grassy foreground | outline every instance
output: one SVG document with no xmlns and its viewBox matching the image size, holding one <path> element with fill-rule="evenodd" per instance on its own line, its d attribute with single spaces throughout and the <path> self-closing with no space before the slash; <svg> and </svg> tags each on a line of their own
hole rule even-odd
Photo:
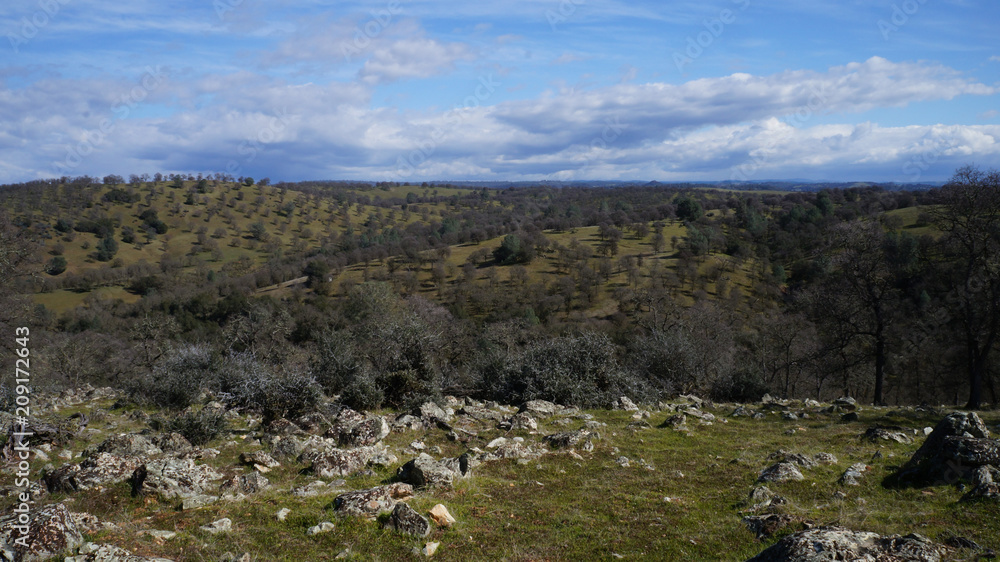
<svg viewBox="0 0 1000 562">
<path fill-rule="evenodd" d="M 858 422 L 842 423 L 839 414 L 810 413 L 810 418 L 786 422 L 778 412 L 760 420 L 728 417 L 734 406 L 722 405 L 707 409 L 720 419 L 707 426 L 688 416 L 689 432 L 656 427 L 673 412 L 654 413 L 646 420 L 652 427 L 633 430 L 631 412 L 591 411 L 594 420 L 604 423 L 593 451 L 555 452 L 533 461 L 500 461 L 481 465 L 451 490 L 422 490 L 408 503 L 424 515 L 434 504 L 443 503 L 459 521 L 450 529 L 435 528 L 427 539 L 406 538 L 369 521 L 339 517 L 331 511 L 336 491 L 310 499 L 295 498 L 288 491 L 317 479 L 292 460 L 266 475 L 274 487 L 245 501 L 216 503 L 197 510 L 177 511 L 175 503 L 151 497 L 131 498 L 127 482 L 99 491 L 50 496 L 45 502 L 66 500 L 71 511 L 86 511 L 119 527 L 84 536 L 90 541 L 115 544 L 140 555 L 186 560 L 218 560 L 249 553 L 252 560 L 328 560 L 338 555 L 361 560 L 399 560 L 425 558 L 413 551 L 430 542 L 441 542 L 435 560 L 745 560 L 802 525 L 796 524 L 761 542 L 741 522 L 746 497 L 762 469 L 776 462 L 767 458 L 780 449 L 809 456 L 825 451 L 836 456 L 838 463 L 802 470 L 806 480 L 767 486 L 790 501 L 782 511 L 815 524 L 832 524 L 885 534 L 919 533 L 940 542 L 957 535 L 994 549 L 1000 546 L 1000 503 L 957 503 L 962 493 L 956 486 L 925 489 L 887 490 L 880 485 L 882 478 L 904 463 L 923 441 L 922 433 L 912 444 L 863 440 L 864 431 L 876 423 L 918 429 L 935 425 L 947 411 L 932 413 L 907 410 L 863 408 Z M 384 441 L 403 463 L 417 455 L 407 449 L 414 440 L 423 442 L 436 458 L 459 455 L 474 446 L 483 449 L 493 438 L 520 436 L 533 445 L 544 435 L 581 428 L 585 421 L 571 415 L 540 420 L 538 432 L 503 432 L 484 424 L 468 444 L 447 440 L 445 430 L 394 432 Z M 240 432 L 209 444 L 222 452 L 207 462 L 228 473 L 239 472 L 238 453 L 256 450 L 253 432 Z M 344 489 L 362 489 L 393 480 L 395 466 L 346 478 Z M 122 410 L 112 410 L 91 428 L 127 432 L 146 427 L 127 419 Z M 849 465 L 865 461 L 871 468 L 859 487 L 846 487 L 836 481 Z M 212 536 L 198 527 L 226 516 L 234 521 L 232 532 Z M 138 532 L 145 529 L 176 530 L 175 537 L 164 542 Z M 332 521 L 336 527 L 328 533 L 307 537 L 306 530 L 322 521 Z M 1000 421 L 998 412 L 986 412 L 981 415 L 993 431 Z M 274 514 L 285 506 L 292 511 L 283 523 Z M 71 445 L 76 452 L 93 443 L 93 438 Z M 66 408 L 57 414 L 63 418 L 75 410 Z M 620 466 L 620 457 L 628 457 L 629 467 Z"/>
</svg>

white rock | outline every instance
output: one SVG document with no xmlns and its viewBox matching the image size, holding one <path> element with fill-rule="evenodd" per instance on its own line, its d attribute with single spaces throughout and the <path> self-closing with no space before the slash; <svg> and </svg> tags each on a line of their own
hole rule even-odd
<svg viewBox="0 0 1000 562">
<path fill-rule="evenodd" d="M 335 526 L 332 522 L 324 521 L 315 526 L 311 527 L 307 530 L 307 535 L 311 536 L 319 534 L 328 532 L 334 530 Z"/>
<path fill-rule="evenodd" d="M 232 521 L 228 518 L 223 518 L 206 525 L 201 526 L 200 529 L 212 534 L 216 534 L 230 531 L 232 528 Z"/>
<path fill-rule="evenodd" d="M 276 517 L 278 521 L 285 521 L 288 515 L 291 511 L 290 509 L 286 508 L 282 508 L 276 513 Z"/>
<path fill-rule="evenodd" d="M 430 557 L 434 555 L 440 545 L 440 542 L 431 542 L 426 544 L 422 551 L 425 557 Z"/>
</svg>

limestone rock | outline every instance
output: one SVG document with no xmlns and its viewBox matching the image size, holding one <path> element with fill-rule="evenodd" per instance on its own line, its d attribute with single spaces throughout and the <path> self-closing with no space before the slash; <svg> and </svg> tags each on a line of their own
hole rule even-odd
<svg viewBox="0 0 1000 562">
<path fill-rule="evenodd" d="M 620 396 L 615 403 L 615 409 L 618 409 L 628 411 L 638 411 L 639 407 L 631 400 L 625 396 Z"/>
<path fill-rule="evenodd" d="M 149 461 L 140 466 L 133 472 L 131 480 L 133 496 L 145 493 L 156 493 L 166 498 L 186 498 L 204 494 L 213 481 L 221 479 L 223 475 L 215 471 L 212 467 L 205 465 L 196 465 L 193 459 L 162 459 Z"/>
<path fill-rule="evenodd" d="M 241 453 L 239 459 L 241 463 L 255 467 L 263 467 L 267 469 L 271 469 L 279 467 L 281 464 L 270 455 L 263 451 L 256 451 L 252 453 Z"/>
<path fill-rule="evenodd" d="M 561 411 L 561 407 L 551 402 L 543 400 L 531 400 L 521 406 L 518 413 L 526 412 L 537 419 L 546 418 L 555 415 Z"/>
<path fill-rule="evenodd" d="M 464 456 L 450 463 L 436 460 L 424 452 L 418 457 L 408 462 L 398 470 L 399 479 L 420 488 L 427 487 L 451 487 L 456 479 L 469 475 L 468 457 Z"/>
<path fill-rule="evenodd" d="M 151 558 L 133 555 L 128 550 L 109 544 L 101 544 L 87 543 L 79 548 L 80 555 L 76 556 L 67 557 L 65 562 L 172 562 L 168 559 L 162 558 Z"/>
<path fill-rule="evenodd" d="M 270 483 L 267 478 L 256 472 L 232 477 L 221 484 L 219 492 L 222 497 L 238 498 L 257 493 L 270 487 Z"/>
<path fill-rule="evenodd" d="M 684 414 L 678 413 L 667 418 L 659 427 L 664 428 L 671 428 L 677 430 L 688 430 L 686 423 L 687 418 Z"/>
<path fill-rule="evenodd" d="M 887 440 L 894 441 L 898 443 L 908 444 L 913 442 L 913 438 L 904 431 L 902 427 L 892 426 L 875 426 L 868 429 L 865 434 L 865 438 L 872 442 L 876 442 L 880 440 Z"/>
<path fill-rule="evenodd" d="M 991 466 L 980 466 L 974 471 L 971 484 L 973 488 L 963 496 L 960 501 L 966 502 L 979 499 L 1000 500 L 1000 471 Z"/>
<path fill-rule="evenodd" d="M 887 479 L 886 485 L 912 485 L 951 484 L 962 478 L 970 479 L 978 467 L 990 465 L 996 466 L 1000 465 L 1000 440 L 991 439 L 989 430 L 975 412 L 956 412 L 948 415 L 939 422 L 921 446 L 896 474 Z"/>
<path fill-rule="evenodd" d="M 822 464 L 837 464 L 838 460 L 837 457 L 830 453 L 825 452 L 821 452 L 816 454 L 813 458 L 817 463 Z"/>
<path fill-rule="evenodd" d="M 45 474 L 44 479 L 46 487 L 50 493 L 61 492 L 69 493 L 81 490 L 88 490 L 115 483 L 126 481 L 137 468 L 142 464 L 141 460 L 135 457 L 122 457 L 104 452 L 94 454 L 78 464 L 67 464 L 54 471 Z"/>
<path fill-rule="evenodd" d="M 840 410 L 846 412 L 851 412 L 857 410 L 857 401 L 852 397 L 842 397 L 833 401 L 832 405 L 836 407 Z"/>
<path fill-rule="evenodd" d="M 449 527 L 456 523 L 456 519 L 452 516 L 444 504 L 436 504 L 429 512 L 430 517 L 438 526 L 445 527 Z"/>
<path fill-rule="evenodd" d="M 535 431 L 539 428 L 536 419 L 530 414 L 526 412 L 521 412 L 510 418 L 510 426 L 512 430 L 518 430 Z"/>
<path fill-rule="evenodd" d="M 858 532 L 836 527 L 821 527 L 793 533 L 746 562 L 822 562 L 840 560 L 847 560 L 867 562 L 893 562 L 914 561 L 939 562 L 950 553 L 950 549 L 916 534 L 904 536 L 883 536 L 868 532 Z"/>
<path fill-rule="evenodd" d="M 765 469 L 758 478 L 758 482 L 774 482 L 779 483 L 794 480 L 801 480 L 805 479 L 794 463 L 783 462 L 779 462 Z"/>
<path fill-rule="evenodd" d="M 409 499 L 413 496 L 413 488 L 410 484 L 398 483 L 375 487 L 371 489 L 348 492 L 337 496 L 334 501 L 334 510 L 341 514 L 373 518 L 381 513 L 391 511 L 398 501 Z"/>
<path fill-rule="evenodd" d="M 585 450 L 593 450 L 593 445 L 592 441 L 599 438 L 598 434 L 585 429 L 581 429 L 573 432 L 567 432 L 548 435 L 542 439 L 553 448 L 575 448 L 579 446 Z"/>
<path fill-rule="evenodd" d="M 347 476 L 356 473 L 370 464 L 383 465 L 393 464 L 397 460 L 388 451 L 384 445 L 374 445 L 374 446 L 345 450 L 336 449 L 315 457 L 312 462 L 312 469 L 319 478 L 330 478 Z"/>
<path fill-rule="evenodd" d="M 198 527 L 202 530 L 212 534 L 216 534 L 232 531 L 232 520 L 228 518 L 222 518 L 211 523 Z"/>
<path fill-rule="evenodd" d="M 169 454 L 184 453 L 191 451 L 193 447 L 189 440 L 179 433 L 173 432 L 155 436 L 151 441 L 154 445 L 164 452 Z"/>
<path fill-rule="evenodd" d="M 843 474 L 840 478 L 839 483 L 845 485 L 852 486 L 856 486 L 860 485 L 860 480 L 869 469 L 867 465 L 863 463 L 857 463 L 850 466 Z"/>
<path fill-rule="evenodd" d="M 307 535 L 312 536 L 323 533 L 329 532 L 335 529 L 335 525 L 331 522 L 325 521 L 318 524 L 307 529 Z"/>
<path fill-rule="evenodd" d="M 163 453 L 162 449 L 154 445 L 152 441 L 143 435 L 129 434 L 124 434 L 110 437 L 95 448 L 95 453 L 103 452 L 122 457 L 147 457 L 157 455 Z"/>
<path fill-rule="evenodd" d="M 426 537 L 430 532 L 430 522 L 425 518 L 405 503 L 397 503 L 394 507 L 390 517 L 385 524 L 386 528 L 392 529 L 400 533 L 420 537 Z"/>
<path fill-rule="evenodd" d="M 791 515 L 769 513 L 771 514 L 745 516 L 742 521 L 747 527 L 750 532 L 754 534 L 758 540 L 767 538 L 771 536 L 799 520 L 799 519 Z"/>
<path fill-rule="evenodd" d="M 281 508 L 276 514 L 275 516 L 278 521 L 286 521 L 287 517 L 292 511 L 288 508 Z"/>
<path fill-rule="evenodd" d="M 390 434 L 390 428 L 384 417 L 375 415 L 365 416 L 346 407 L 338 416 L 333 425 L 326 433 L 325 437 L 334 439 L 343 447 L 357 447 L 374 445 Z"/>
<path fill-rule="evenodd" d="M 452 416 L 445 410 L 432 401 L 428 401 L 420 406 L 414 414 L 419 416 L 427 425 L 432 425 L 438 422 L 448 422 L 451 420 Z"/>
<path fill-rule="evenodd" d="M 66 506 L 62 504 L 56 504 L 39 508 L 35 506 L 29 512 L 30 518 L 27 525 L 27 538 L 21 542 L 27 546 L 14 543 L 23 536 L 19 527 L 18 514 L 13 512 L 0 518 L 0 554 L 7 560 L 17 560 L 28 562 L 47 560 L 66 550 L 74 549 L 83 543 L 83 538 Z"/>
</svg>

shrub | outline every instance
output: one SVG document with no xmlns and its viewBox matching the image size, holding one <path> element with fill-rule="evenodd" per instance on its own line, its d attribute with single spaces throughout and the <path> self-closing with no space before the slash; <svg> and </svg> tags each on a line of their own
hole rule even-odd
<svg viewBox="0 0 1000 562">
<path fill-rule="evenodd" d="M 246 410 L 261 413 L 264 417 L 265 422 L 282 417 L 297 417 L 315 411 L 320 403 L 322 396 L 321 390 L 315 379 L 308 373 L 295 369 L 282 373 L 275 373 L 270 366 L 256 359 L 251 353 L 238 353 L 225 359 L 220 370 L 220 385 L 224 398 L 230 405 Z"/>
<path fill-rule="evenodd" d="M 228 424 L 223 410 L 215 408 L 204 408 L 197 412 L 189 411 L 173 418 L 164 426 L 167 431 L 179 433 L 196 446 L 202 446 L 226 432 Z"/>
<path fill-rule="evenodd" d="M 739 402 L 744 403 L 757 402 L 766 394 L 771 391 L 759 373 L 747 370 L 736 371 L 732 376 L 715 381 L 711 388 L 710 395 L 713 400 L 724 402 Z"/>
<path fill-rule="evenodd" d="M 67 267 L 67 260 L 62 256 L 56 256 L 51 258 L 46 265 L 45 270 L 49 275 L 57 276 L 65 271 Z"/>
<path fill-rule="evenodd" d="M 167 352 L 154 366 L 153 371 L 148 377 L 136 377 L 130 385 L 129 392 L 143 402 L 148 402 L 162 407 L 185 408 L 196 401 L 202 390 L 212 390 L 218 386 L 211 350 L 206 345 L 187 345 Z"/>
</svg>

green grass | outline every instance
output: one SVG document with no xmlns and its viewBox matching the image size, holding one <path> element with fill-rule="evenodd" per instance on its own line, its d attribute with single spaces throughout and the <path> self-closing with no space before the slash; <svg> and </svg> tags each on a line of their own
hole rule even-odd
<svg viewBox="0 0 1000 562">
<path fill-rule="evenodd" d="M 689 417 L 689 433 L 654 427 L 668 416 L 666 412 L 652 415 L 650 429 L 628 430 L 629 414 L 595 410 L 594 418 L 606 424 L 593 452 L 582 452 L 583 460 L 558 452 L 527 463 L 505 461 L 479 466 L 453 489 L 421 491 L 409 504 L 422 513 L 443 502 L 459 521 L 452 529 L 434 529 L 427 539 L 404 537 L 382 529 L 376 522 L 338 517 L 330 509 L 336 493 L 300 501 L 286 490 L 315 480 L 296 463 L 290 462 L 266 475 L 277 488 L 242 502 L 221 502 L 190 512 L 175 511 L 176 501 L 130 497 L 126 483 L 104 491 L 75 494 L 70 509 L 87 511 L 121 525 L 118 531 L 104 531 L 87 539 L 119 545 L 139 554 L 164 556 L 178 560 L 217 560 L 225 553 L 250 552 L 254 559 L 284 561 L 328 559 L 346 549 L 362 560 L 410 560 L 411 550 L 433 540 L 442 543 L 435 560 L 607 560 L 616 554 L 629 559 L 674 560 L 746 560 L 779 539 L 758 540 L 742 525 L 743 502 L 761 470 L 774 462 L 767 457 L 780 449 L 810 455 L 823 451 L 838 457 L 838 464 L 803 470 L 805 481 L 767 485 L 791 501 L 783 511 L 815 524 L 831 524 L 886 534 L 920 533 L 940 542 L 955 534 L 995 549 L 1000 543 L 1000 528 L 992 524 L 1000 514 L 999 503 L 957 504 L 962 493 L 954 487 L 894 490 L 879 484 L 921 444 L 873 443 L 860 439 L 865 429 L 875 423 L 892 423 L 915 429 L 937 423 L 939 416 L 886 416 L 886 411 L 864 410 L 858 423 L 840 423 L 838 415 L 813 414 L 810 419 L 787 422 L 773 414 L 764 420 L 736 418 L 703 427 Z M 452 456 L 506 434 L 482 424 L 474 441 L 466 445 L 446 440 L 442 430 L 391 434 L 386 443 L 405 461 L 415 455 L 399 454 L 414 439 L 442 449 L 440 456 Z M 255 450 L 249 441 L 227 447 L 230 436 L 211 444 L 223 452 L 209 463 L 230 474 L 244 470 L 236 465 L 238 452 Z M 392 480 L 396 466 L 347 478 L 347 489 L 362 489 Z M 873 468 L 858 487 L 843 487 L 836 482 L 847 466 L 863 461 Z M 515 432 L 534 443 L 543 435 L 582 427 L 580 419 L 564 426 L 544 420 L 537 435 Z M 197 528 L 222 517 L 232 518 L 235 531 L 213 537 Z M 141 529 L 176 530 L 179 536 L 161 544 L 135 533 Z M 334 532 L 308 537 L 305 529 L 326 520 L 336 523 Z M 293 510 L 286 522 L 278 522 L 274 515 L 282 506 Z M 1000 414 L 991 411 L 982 415 L 992 428 L 1000 421 Z M 621 455 L 630 458 L 632 467 L 622 468 L 614 460 Z M 656 468 L 652 472 L 639 465 L 640 457 Z M 723 418 L 732 407 L 713 410 Z M 836 499 L 837 491 L 846 492 L 846 499 Z M 778 537 L 802 527 L 794 525 Z M 871 460 L 879 450 L 883 458 Z"/>
</svg>

